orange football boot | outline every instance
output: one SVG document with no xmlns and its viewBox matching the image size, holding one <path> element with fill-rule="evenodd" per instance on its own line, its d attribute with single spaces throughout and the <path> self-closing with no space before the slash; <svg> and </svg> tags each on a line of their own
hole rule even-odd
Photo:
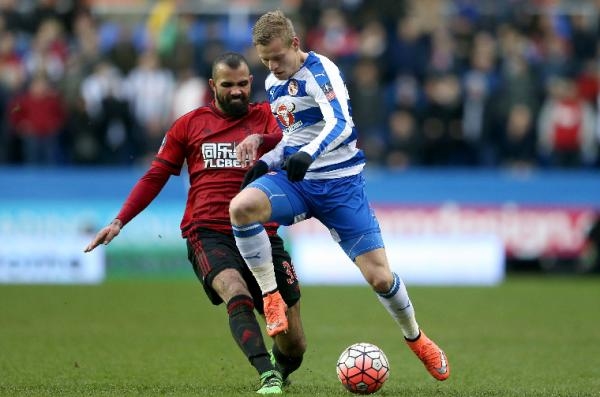
<svg viewBox="0 0 600 397">
<path fill-rule="evenodd" d="M 428 372 L 436 379 L 442 381 L 446 380 L 450 374 L 450 367 L 446 355 L 438 346 L 421 331 L 420 332 L 420 336 L 414 341 L 405 340 L 410 348 L 424 364 Z"/>
<path fill-rule="evenodd" d="M 266 324 L 266 328 L 268 335 L 272 337 L 282 332 L 287 332 L 288 328 L 288 321 L 286 316 L 287 306 L 278 290 L 263 296 L 263 301 Z"/>
</svg>

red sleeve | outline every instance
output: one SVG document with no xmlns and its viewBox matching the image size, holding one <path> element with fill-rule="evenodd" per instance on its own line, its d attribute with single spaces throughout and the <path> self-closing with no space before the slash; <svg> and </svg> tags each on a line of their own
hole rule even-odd
<svg viewBox="0 0 600 397">
<path fill-rule="evenodd" d="M 279 134 L 267 134 L 263 135 L 263 141 L 261 149 L 265 152 L 267 152 L 273 149 L 281 139 L 282 137 L 281 131 L 279 131 Z"/>
<path fill-rule="evenodd" d="M 265 103 L 265 107 L 266 119 L 265 132 L 263 136 L 263 142 L 261 146 L 261 151 L 266 153 L 275 147 L 282 138 L 282 132 L 275 118 L 272 114 L 268 103 Z"/>
<path fill-rule="evenodd" d="M 124 226 L 148 206 L 160 192 L 167 182 L 170 176 L 168 170 L 160 167 L 152 166 L 138 181 L 130 193 L 116 218 L 120 220 Z"/>
</svg>

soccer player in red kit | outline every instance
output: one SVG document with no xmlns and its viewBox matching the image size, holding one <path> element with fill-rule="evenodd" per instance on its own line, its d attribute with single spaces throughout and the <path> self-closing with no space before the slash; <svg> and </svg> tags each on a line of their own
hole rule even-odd
<svg viewBox="0 0 600 397">
<path fill-rule="evenodd" d="M 247 62 L 240 54 L 226 52 L 213 62 L 212 77 L 209 81 L 215 99 L 207 106 L 198 108 L 177 119 L 168 131 L 150 168 L 135 185 L 115 219 L 107 226 L 100 230 L 84 251 L 88 252 L 101 244 L 108 244 L 128 222 L 147 207 L 163 188 L 171 175 L 179 175 L 183 166 L 187 162 L 190 184 L 185 212 L 181 224 L 182 235 L 187 241 L 188 257 L 211 302 L 217 305 L 225 301 L 229 318 L 229 326 L 234 339 L 260 375 L 261 384 L 257 394 L 280 394 L 287 376 L 300 366 L 306 346 L 300 315 L 300 289 L 289 255 L 284 249 L 282 239 L 276 234 L 277 224 L 265 224 L 273 247 L 278 286 L 288 306 L 289 331 L 275 336 L 271 355 L 267 350 L 254 310 L 263 315 L 263 301 L 260 288 L 239 253 L 232 233 L 228 210 L 230 201 L 239 191 L 246 171 L 260 153 L 272 149 L 281 138 L 281 132 L 267 103 L 256 104 L 249 102 L 252 79 Z"/>
</svg>

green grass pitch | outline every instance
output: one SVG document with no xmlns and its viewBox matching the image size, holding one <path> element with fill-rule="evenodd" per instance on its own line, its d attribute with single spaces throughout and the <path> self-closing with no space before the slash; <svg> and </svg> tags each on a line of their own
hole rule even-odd
<svg viewBox="0 0 600 397">
<path fill-rule="evenodd" d="M 342 387 L 335 374 L 336 359 L 344 348 L 354 342 L 365 341 L 379 345 L 389 358 L 391 369 L 389 380 L 376 396 L 516 396 L 600 396 L 600 278 L 512 277 L 499 287 L 408 287 L 421 325 L 447 352 L 452 368 L 451 378 L 445 382 L 434 381 L 402 341 L 397 327 L 367 287 L 304 287 L 302 309 L 308 342 L 308 350 L 303 365 L 292 377 L 293 383 L 284 392 L 291 396 L 351 396 Z M 0 286 L 0 396 L 254 396 L 258 377 L 231 339 L 224 308 L 210 305 L 199 284 L 191 278 L 185 281 L 111 281 L 99 286 Z"/>
</svg>

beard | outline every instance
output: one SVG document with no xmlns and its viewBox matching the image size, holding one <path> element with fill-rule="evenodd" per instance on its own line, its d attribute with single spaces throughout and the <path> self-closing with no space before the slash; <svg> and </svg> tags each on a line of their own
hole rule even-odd
<svg viewBox="0 0 600 397">
<path fill-rule="evenodd" d="M 233 117 L 240 117 L 248 113 L 249 98 L 243 95 L 236 98 L 229 97 L 217 95 L 216 99 L 220 107 L 226 115 Z M 232 99 L 240 99 L 234 102 Z"/>
</svg>

